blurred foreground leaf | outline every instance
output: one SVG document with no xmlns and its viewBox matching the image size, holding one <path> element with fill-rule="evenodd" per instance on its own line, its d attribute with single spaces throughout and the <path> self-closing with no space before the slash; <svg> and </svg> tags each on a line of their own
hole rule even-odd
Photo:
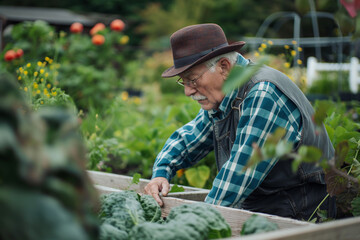
<svg viewBox="0 0 360 240">
<path fill-rule="evenodd" d="M 269 61 L 269 57 L 263 57 L 255 64 L 250 64 L 245 67 L 239 66 L 234 66 L 231 71 L 229 75 L 224 83 L 223 88 L 224 93 L 227 94 L 231 92 L 233 90 L 240 87 L 246 83 L 251 78 L 253 74 L 257 71 L 265 64 Z"/>
</svg>

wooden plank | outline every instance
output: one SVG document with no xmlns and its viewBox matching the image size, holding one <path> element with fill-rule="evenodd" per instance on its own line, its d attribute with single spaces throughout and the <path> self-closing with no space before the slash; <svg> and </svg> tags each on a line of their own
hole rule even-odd
<svg viewBox="0 0 360 240">
<path fill-rule="evenodd" d="M 120 190 L 104 186 L 98 185 L 94 185 L 95 189 L 97 190 L 99 194 L 108 194 L 114 192 L 120 192 L 124 190 Z"/>
<path fill-rule="evenodd" d="M 210 190 L 198 190 L 200 191 L 196 191 L 180 192 L 170 193 L 166 196 L 169 197 L 178 198 L 183 199 L 196 201 L 200 201 L 202 202 L 204 201 L 206 196 L 208 195 L 209 191 Z"/>
<path fill-rule="evenodd" d="M 133 190 L 139 193 L 144 193 L 144 189 L 150 180 L 141 178 L 138 184 L 132 184 L 132 177 L 117 174 L 101 172 L 97 171 L 93 171 L 87 170 L 88 174 L 90 178 L 95 185 L 99 185 L 122 190 Z M 185 186 L 180 186 L 184 188 L 185 192 L 196 191 L 204 191 L 204 189 Z M 171 188 L 174 184 L 170 184 Z"/>
<path fill-rule="evenodd" d="M 288 229 L 279 230 L 271 232 L 231 238 L 228 240 L 290 240 L 288 239 L 295 240 L 349 240 L 360 239 L 360 217 L 356 217 L 352 218 L 344 219 L 318 224 L 314 224 L 307 226 L 302 226 L 294 228 Z"/>
</svg>

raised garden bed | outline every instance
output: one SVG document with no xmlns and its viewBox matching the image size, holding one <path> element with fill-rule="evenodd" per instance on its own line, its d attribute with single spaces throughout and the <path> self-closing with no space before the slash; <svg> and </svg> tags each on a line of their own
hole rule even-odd
<svg viewBox="0 0 360 240">
<path fill-rule="evenodd" d="M 101 193 L 108 193 L 125 190 L 133 190 L 140 194 L 143 194 L 143 190 L 149 180 L 141 178 L 139 184 L 132 184 L 132 179 L 131 177 L 115 174 L 92 171 L 87 171 L 97 190 Z M 195 203 L 199 201 L 203 201 L 209 190 L 183 186 L 185 191 L 180 193 L 171 193 L 166 197 L 162 197 L 165 206 L 162 209 L 162 216 L 167 216 L 172 208 L 184 204 Z M 226 207 L 211 205 L 213 207 L 217 209 L 224 217 L 231 227 L 233 236 L 239 236 L 243 224 L 248 218 L 254 214 L 254 212 Z M 256 213 L 265 217 L 279 226 L 279 229 L 286 229 L 314 225 L 314 224 L 297 220 L 261 213 Z"/>
</svg>

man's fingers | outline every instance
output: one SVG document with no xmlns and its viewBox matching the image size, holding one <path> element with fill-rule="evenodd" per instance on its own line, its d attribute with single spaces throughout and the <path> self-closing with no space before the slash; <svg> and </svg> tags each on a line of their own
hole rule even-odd
<svg viewBox="0 0 360 240">
<path fill-rule="evenodd" d="M 152 196 L 160 206 L 163 206 L 163 202 L 160 197 L 158 193 L 155 193 L 151 194 Z"/>
<path fill-rule="evenodd" d="M 163 203 L 159 195 L 159 187 L 156 183 L 155 185 L 150 185 L 146 192 L 152 196 L 158 203 L 161 206 L 163 206 Z"/>
<path fill-rule="evenodd" d="M 170 187 L 169 183 L 167 179 L 162 177 L 159 177 L 152 179 L 145 187 L 144 189 L 146 194 L 150 195 L 157 201 L 160 206 L 163 206 L 163 202 L 160 197 L 159 194 L 161 191 L 161 195 L 165 196 L 168 194 Z"/>
<path fill-rule="evenodd" d="M 162 188 L 161 192 L 163 196 L 167 196 L 168 193 L 170 189 L 169 190 L 170 186 L 168 183 L 169 182 L 162 182 Z"/>
</svg>

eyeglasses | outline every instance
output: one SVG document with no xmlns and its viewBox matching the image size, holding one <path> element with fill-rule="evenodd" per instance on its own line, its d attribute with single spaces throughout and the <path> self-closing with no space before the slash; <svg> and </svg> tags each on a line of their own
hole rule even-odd
<svg viewBox="0 0 360 240">
<path fill-rule="evenodd" d="M 182 86 L 186 86 L 185 85 L 189 87 L 193 88 L 197 87 L 196 81 L 202 77 L 204 73 L 205 74 L 208 70 L 210 70 L 210 69 L 212 67 L 208 68 L 203 72 L 199 75 L 200 76 L 192 80 L 186 81 L 184 81 L 180 76 L 179 78 L 176 82 L 180 85 Z"/>
</svg>

